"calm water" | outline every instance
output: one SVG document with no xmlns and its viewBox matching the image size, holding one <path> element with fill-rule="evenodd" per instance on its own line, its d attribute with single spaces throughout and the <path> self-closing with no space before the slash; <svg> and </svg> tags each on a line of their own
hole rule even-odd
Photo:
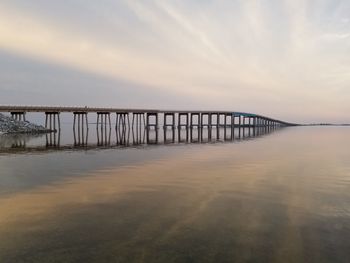
<svg viewBox="0 0 350 263">
<path fill-rule="evenodd" d="M 206 134 L 201 141 L 209 143 L 198 143 L 195 135 L 183 143 L 166 142 L 152 145 L 129 138 L 126 144 L 120 143 L 115 133 L 107 134 L 102 143 L 97 138 L 94 129 L 90 129 L 87 145 L 74 139 L 70 129 L 62 130 L 59 143 L 45 136 L 33 137 L 0 137 L 0 262 L 345 262 L 350 262 L 350 127 L 295 127 L 275 131 L 269 134 L 262 132 L 246 132 L 226 140 L 222 131 L 211 138 Z M 163 133 L 158 139 L 163 142 Z"/>
</svg>

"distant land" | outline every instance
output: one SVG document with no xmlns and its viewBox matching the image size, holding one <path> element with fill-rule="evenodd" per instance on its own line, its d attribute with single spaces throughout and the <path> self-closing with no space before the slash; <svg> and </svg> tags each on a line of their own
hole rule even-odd
<svg viewBox="0 0 350 263">
<path fill-rule="evenodd" d="M 350 126 L 350 124 L 348 123 L 340 124 L 324 123 L 314 123 L 310 124 L 302 124 L 299 126 Z"/>
</svg>

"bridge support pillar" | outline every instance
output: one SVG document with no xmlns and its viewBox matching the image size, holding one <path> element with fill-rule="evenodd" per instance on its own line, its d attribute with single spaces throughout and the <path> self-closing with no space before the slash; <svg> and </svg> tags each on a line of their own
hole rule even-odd
<svg viewBox="0 0 350 263">
<path fill-rule="evenodd" d="M 59 131 L 60 129 L 60 124 L 61 126 L 60 119 L 60 113 L 58 112 L 45 112 L 46 117 L 45 120 L 45 128 L 55 132 L 57 131 L 56 126 L 56 124 Z"/>
<path fill-rule="evenodd" d="M 190 114 L 190 128 L 196 127 L 198 128 L 202 127 L 201 124 L 201 115 L 200 113 L 192 112 Z M 197 117 L 197 123 L 194 123 L 194 117 Z"/>
<path fill-rule="evenodd" d="M 87 112 L 73 112 L 74 117 L 73 124 L 74 144 L 76 146 L 86 146 L 88 142 L 88 117 Z"/>
<path fill-rule="evenodd" d="M 231 122 L 232 132 L 234 132 L 235 122 L 235 115 L 233 114 L 231 114 Z"/>
<path fill-rule="evenodd" d="M 127 125 L 128 127 L 130 126 L 130 122 L 129 113 L 127 112 L 117 112 L 116 115 L 116 123 L 115 127 L 116 129 L 121 128 L 126 129 Z M 108 116 L 109 125 L 111 129 L 111 126 L 110 117 Z M 135 113 L 133 113 L 132 123 L 135 119 L 134 117 Z M 105 126 L 107 121 L 106 116 L 105 117 Z M 132 125 L 134 124 L 133 122 Z M 104 114 L 106 114 L 105 112 Z M 109 114 L 108 112 L 107 114 Z"/>
<path fill-rule="evenodd" d="M 173 113 L 165 112 L 164 115 L 164 121 L 163 126 L 165 130 L 169 125 L 171 128 L 175 128 L 175 113 Z M 167 118 L 169 115 L 171 118 L 171 123 L 169 124 L 168 125 Z"/>
<path fill-rule="evenodd" d="M 211 128 L 212 124 L 211 122 L 212 118 L 211 117 L 211 113 L 207 112 L 202 112 L 200 115 L 200 127 L 206 127 Z M 205 123 L 204 118 L 206 115 L 207 117 L 207 123 Z"/>
<path fill-rule="evenodd" d="M 181 129 L 181 127 L 186 127 L 186 130 L 189 126 L 189 117 L 188 115 L 190 114 L 186 113 L 180 112 L 178 114 L 178 129 Z M 184 121 L 186 121 L 185 124 L 182 124 L 181 117 L 184 116 L 186 120 Z"/>
<path fill-rule="evenodd" d="M 78 129 L 82 128 L 83 130 L 86 125 L 86 129 L 88 129 L 88 121 L 87 112 L 73 112 L 74 117 L 73 124 L 73 129 L 77 128 L 76 127 L 76 125 Z"/>
<path fill-rule="evenodd" d="M 210 125 L 211 127 L 213 126 L 217 126 L 215 127 L 219 128 L 220 120 L 220 114 L 218 113 L 211 113 L 210 116 Z M 213 122 L 213 116 L 216 116 L 216 122 L 214 125 Z"/>
<path fill-rule="evenodd" d="M 233 114 L 233 122 L 232 120 L 233 124 L 233 128 L 237 127 L 236 126 L 236 119 L 237 116 Z M 239 127 L 239 122 L 237 122 L 238 125 L 237 126 Z"/>
<path fill-rule="evenodd" d="M 97 112 L 97 117 L 96 128 L 101 127 L 101 129 L 107 129 L 107 122 L 110 130 L 111 128 L 111 123 L 110 112 Z M 87 117 L 86 120 L 87 122 Z"/>
<path fill-rule="evenodd" d="M 230 140 L 232 140 L 234 132 L 233 125 L 234 121 L 234 117 L 232 113 L 225 113 L 221 115 L 225 116 L 224 117 L 224 125 L 223 123 L 224 131 L 224 139 L 225 141 Z M 227 134 L 227 127 L 231 128 L 230 129 L 230 133 L 228 138 Z"/>
<path fill-rule="evenodd" d="M 143 123 L 144 126 L 146 126 L 145 118 L 145 115 L 142 111 L 142 113 L 138 112 L 134 112 L 132 116 L 132 127 L 136 125 L 137 127 L 141 127 Z"/>
<path fill-rule="evenodd" d="M 145 113 L 143 112 L 133 112 L 131 128 L 132 132 L 133 143 L 134 145 L 138 145 L 144 143 L 145 137 L 145 127 L 146 129 Z M 143 128 L 144 126 L 144 130 Z"/>
<path fill-rule="evenodd" d="M 152 127 L 154 127 L 157 131 L 158 127 L 158 122 L 159 124 L 158 120 L 159 122 L 158 117 L 158 113 L 147 112 L 146 114 L 146 118 L 147 128 L 148 129 Z M 155 118 L 155 123 L 152 124 L 150 121 L 150 118 L 153 117 Z"/>
<path fill-rule="evenodd" d="M 228 113 L 225 113 L 221 115 L 224 117 L 224 124 L 223 124 L 226 130 L 227 125 L 228 126 L 232 128 L 233 122 L 232 118 L 232 114 Z M 227 118 L 229 118 L 228 122 L 227 119 Z"/>
<path fill-rule="evenodd" d="M 11 117 L 16 120 L 19 121 L 26 121 L 25 114 L 26 116 L 26 112 L 11 112 Z"/>
</svg>

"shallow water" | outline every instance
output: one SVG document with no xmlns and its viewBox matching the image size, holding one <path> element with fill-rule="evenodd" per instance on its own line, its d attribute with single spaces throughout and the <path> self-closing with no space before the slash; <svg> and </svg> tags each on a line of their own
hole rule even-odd
<svg viewBox="0 0 350 263">
<path fill-rule="evenodd" d="M 268 134 L 247 135 L 247 131 L 232 140 L 224 140 L 223 134 L 213 140 L 203 139 L 203 143 L 169 143 L 160 138 L 160 144 L 150 145 L 146 143 L 121 145 L 113 132 L 108 144 L 98 145 L 95 135 L 89 132 L 90 138 L 87 145 L 76 145 L 69 130 L 63 130 L 59 146 L 47 145 L 46 136 L 23 139 L 0 138 L 0 262 L 350 262 L 350 129 L 346 127 L 295 127 L 278 130 Z"/>
</svg>

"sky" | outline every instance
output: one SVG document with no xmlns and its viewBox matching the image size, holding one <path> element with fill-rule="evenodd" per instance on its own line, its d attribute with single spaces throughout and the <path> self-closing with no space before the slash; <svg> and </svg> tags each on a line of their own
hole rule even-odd
<svg viewBox="0 0 350 263">
<path fill-rule="evenodd" d="M 181 0 L 75 0 L 65 1 L 43 0 L 0 0 L 0 104 L 32 105 L 103 106 L 162 109 L 221 110 L 252 112 L 292 122 L 350 122 L 350 1 L 346 0 Z"/>
</svg>

